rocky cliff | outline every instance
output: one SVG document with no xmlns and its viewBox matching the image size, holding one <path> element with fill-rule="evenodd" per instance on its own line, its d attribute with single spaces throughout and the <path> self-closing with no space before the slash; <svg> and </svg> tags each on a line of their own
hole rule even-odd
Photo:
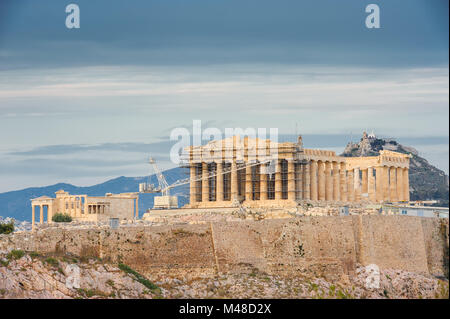
<svg viewBox="0 0 450 319">
<path fill-rule="evenodd" d="M 123 226 L 117 229 L 105 227 L 66 227 L 49 228 L 34 232 L 23 232 L 0 236 L 0 298 L 257 298 L 448 298 L 448 220 L 443 219 L 402 216 L 345 216 L 307 217 L 258 221 L 220 222 L 187 225 L 135 226 Z M 375 276 L 378 283 L 373 288 L 371 283 Z"/>
<path fill-rule="evenodd" d="M 427 160 L 420 156 L 417 150 L 412 147 L 402 145 L 393 139 L 383 138 L 378 138 L 373 135 L 368 135 L 364 132 L 363 136 L 358 143 L 348 143 L 342 155 L 347 157 L 370 156 L 378 156 L 380 150 L 389 150 L 411 155 L 409 176 L 410 180 L 410 196 L 411 200 L 438 200 L 437 206 L 449 206 L 449 176 L 439 169 L 430 164 Z"/>
<path fill-rule="evenodd" d="M 152 298 L 311 298 L 330 299 L 369 298 L 374 299 L 401 298 L 448 299 L 448 281 L 421 274 L 399 270 L 380 270 L 379 288 L 366 288 L 370 274 L 360 265 L 348 281 L 337 281 L 331 282 L 321 277 L 301 276 L 290 278 L 275 276 L 254 270 L 249 273 L 222 275 L 214 277 L 198 277 L 193 279 L 166 277 L 155 277 L 150 279 L 133 275 L 134 270 L 122 271 L 130 268 L 96 259 L 82 259 L 71 256 L 47 256 L 32 252 L 27 253 L 16 249 L 8 254 L 0 254 L 0 298 L 58 298 L 97 299 Z"/>
</svg>

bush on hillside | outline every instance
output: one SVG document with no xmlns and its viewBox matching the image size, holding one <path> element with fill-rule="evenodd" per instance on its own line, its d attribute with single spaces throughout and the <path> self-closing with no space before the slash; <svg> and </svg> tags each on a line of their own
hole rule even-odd
<svg viewBox="0 0 450 319">
<path fill-rule="evenodd" d="M 70 222 L 72 221 L 72 217 L 70 215 L 61 213 L 55 213 L 57 214 L 53 215 L 52 220 L 54 222 Z"/>
<path fill-rule="evenodd" d="M 0 222 L 0 234 L 9 234 L 13 232 L 14 230 L 14 222 L 13 220 L 7 223 L 4 223 Z"/>
</svg>

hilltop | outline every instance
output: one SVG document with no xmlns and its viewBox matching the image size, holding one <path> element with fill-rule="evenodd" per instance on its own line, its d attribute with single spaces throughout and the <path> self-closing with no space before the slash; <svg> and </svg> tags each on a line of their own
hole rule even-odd
<svg viewBox="0 0 450 319">
<path fill-rule="evenodd" d="M 420 156 L 417 150 L 412 147 L 402 145 L 393 139 L 376 137 L 365 133 L 358 143 L 349 143 L 341 155 L 350 157 L 361 156 L 377 156 L 380 150 L 388 150 L 411 154 L 410 169 L 410 200 L 425 200 L 434 199 L 438 200 L 437 206 L 449 206 L 449 177 L 441 170 L 433 166 L 424 158 Z M 30 199 L 45 195 L 53 198 L 56 191 L 63 189 L 72 194 L 86 194 L 92 196 L 103 196 L 107 193 L 137 192 L 139 183 L 148 181 L 149 177 L 129 177 L 121 176 L 93 186 L 81 187 L 70 184 L 60 183 L 48 186 L 28 188 L 22 190 L 0 193 L 0 216 L 13 218 L 22 221 L 31 221 L 31 210 Z M 181 168 L 177 167 L 163 172 L 169 184 L 181 179 L 188 177 L 187 172 Z M 172 190 L 172 194 L 179 196 L 179 205 L 183 206 L 189 202 L 189 185 L 183 185 Z M 155 194 L 141 194 L 139 201 L 140 217 L 147 209 L 152 207 Z M 151 175 L 150 179 L 152 184 L 157 184 L 156 175 Z"/>
<path fill-rule="evenodd" d="M 353 157 L 366 156 L 377 156 L 381 150 L 389 150 L 411 155 L 409 175 L 410 181 L 410 200 L 438 200 L 438 206 L 449 206 L 449 176 L 443 171 L 430 164 L 426 159 L 420 156 L 418 151 L 412 147 L 403 145 L 391 138 L 379 138 L 372 134 L 368 136 L 365 132 L 358 143 L 349 142 L 341 156 Z"/>
</svg>

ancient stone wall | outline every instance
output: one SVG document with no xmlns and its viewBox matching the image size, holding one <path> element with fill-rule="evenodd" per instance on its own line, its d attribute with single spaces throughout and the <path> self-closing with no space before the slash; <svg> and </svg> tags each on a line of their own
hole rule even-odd
<svg viewBox="0 0 450 319">
<path fill-rule="evenodd" d="M 308 217 L 254 221 L 216 222 L 190 225 L 140 226 L 125 226 L 115 230 L 107 228 L 76 229 L 51 228 L 33 233 L 26 232 L 0 236 L 0 250 L 19 249 L 49 253 L 70 253 L 81 256 L 93 256 L 114 262 L 121 261 L 146 274 L 159 273 L 175 276 L 213 275 L 218 272 L 250 272 L 256 270 L 288 276 L 296 276 L 307 273 L 331 279 L 343 279 L 354 271 L 357 264 L 376 264 L 382 269 L 396 269 L 443 276 L 448 274 L 448 230 L 448 220 L 405 216 L 342 216 Z"/>
</svg>

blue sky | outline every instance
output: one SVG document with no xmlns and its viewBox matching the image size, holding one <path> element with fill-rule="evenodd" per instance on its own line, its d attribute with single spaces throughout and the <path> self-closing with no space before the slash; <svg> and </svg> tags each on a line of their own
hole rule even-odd
<svg viewBox="0 0 450 319">
<path fill-rule="evenodd" d="M 347 140 L 365 130 L 411 142 L 434 164 L 448 172 L 448 1 L 356 1 L 325 1 L 171 0 L 121 1 L 77 0 L 81 13 L 81 29 L 65 29 L 65 7 L 71 1 L 49 0 L 32 1 L 18 0 L 1 0 L 0 5 L 0 168 L 0 191 L 50 184 L 61 181 L 87 185 L 120 175 L 144 175 L 149 171 L 144 161 L 150 151 L 158 153 L 163 167 L 169 167 L 167 150 L 158 146 L 166 143 L 172 127 L 191 126 L 193 119 L 200 119 L 212 127 L 276 127 L 284 134 L 300 133 L 311 136 L 311 146 L 343 149 Z M 365 29 L 365 5 L 377 3 L 381 11 L 381 29 Z M 327 136 L 335 145 L 325 145 L 312 136 Z M 346 139 L 331 139 L 342 135 Z"/>
</svg>

